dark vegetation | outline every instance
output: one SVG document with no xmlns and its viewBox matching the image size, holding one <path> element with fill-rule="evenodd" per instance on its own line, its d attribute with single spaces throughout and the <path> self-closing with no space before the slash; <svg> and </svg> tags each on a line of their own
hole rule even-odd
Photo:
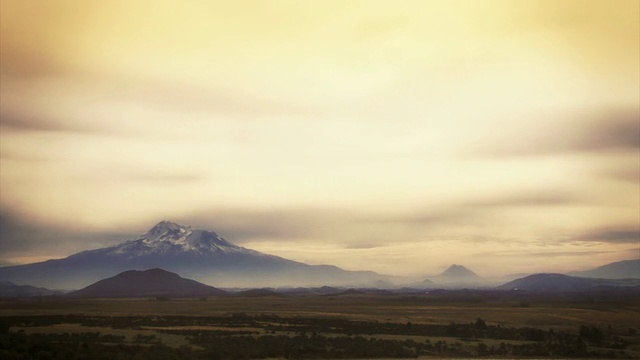
<svg viewBox="0 0 640 360">
<path fill-rule="evenodd" d="M 145 299 L 35 298 L 0 301 L 0 359 L 243 359 L 290 358 L 410 358 L 422 357 L 510 358 L 640 358 L 640 307 L 637 302 L 639 293 L 633 290 L 551 293 L 525 291 L 443 290 L 405 294 L 369 294 L 359 290 L 323 295 L 287 295 L 263 289 L 226 297 L 197 297 L 189 299 L 158 296 Z"/>
<path fill-rule="evenodd" d="M 273 314 L 258 314 L 235 313 L 224 316 L 86 316 L 73 315 L 5 316 L 0 319 L 0 359 L 255 359 L 278 358 L 414 358 L 419 356 L 462 357 L 595 357 L 617 358 L 635 357 L 627 348 L 638 345 L 628 340 L 636 338 L 614 333 L 611 329 L 583 325 L 571 331 L 560 331 L 530 327 L 509 327 L 488 323 L 480 318 L 468 323 L 437 324 L 388 322 L 305 316 L 285 317 Z M 26 333 L 26 328 L 54 326 L 58 324 L 76 324 L 80 327 L 103 328 L 102 332 L 84 331 L 69 333 Z M 110 329 L 155 329 L 157 335 L 137 335 L 127 338 L 109 333 Z M 162 334 L 185 336 L 189 346 L 169 347 L 161 339 Z M 628 335 L 634 335 L 636 328 L 631 328 Z"/>
</svg>

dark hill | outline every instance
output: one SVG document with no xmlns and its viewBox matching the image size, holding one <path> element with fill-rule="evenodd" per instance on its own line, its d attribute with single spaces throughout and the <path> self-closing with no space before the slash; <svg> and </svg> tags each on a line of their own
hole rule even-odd
<svg viewBox="0 0 640 360">
<path fill-rule="evenodd" d="M 236 296 L 245 297 L 278 297 L 282 296 L 282 295 L 270 289 L 263 288 L 261 289 L 251 289 L 243 291 L 241 291 L 235 294 Z"/>
<path fill-rule="evenodd" d="M 0 281 L 0 298 L 14 298 L 29 297 L 46 296 L 59 295 L 60 292 L 44 288 L 27 285 L 18 285 L 11 282 L 5 281 Z"/>
<path fill-rule="evenodd" d="M 350 288 L 346 290 L 335 295 L 337 295 L 341 296 L 346 295 L 361 295 L 365 294 L 365 292 L 361 290 L 359 290 L 352 288 Z"/>
<path fill-rule="evenodd" d="M 570 273 L 572 276 L 596 278 L 613 279 L 636 279 L 640 278 L 640 259 L 633 260 L 628 260 L 611 263 L 589 270 Z"/>
<path fill-rule="evenodd" d="M 594 287 L 594 282 L 589 279 L 578 278 L 560 274 L 535 274 L 523 278 L 517 279 L 500 286 L 499 289 L 512 290 L 545 291 L 567 291 L 586 290 Z"/>
<path fill-rule="evenodd" d="M 186 279 L 181 277 L 177 274 L 157 268 L 143 271 L 132 270 L 121 273 L 113 277 L 101 280 L 80 290 L 74 292 L 69 295 L 79 297 L 104 298 L 147 297 L 190 297 L 213 296 L 222 296 L 227 294 L 225 291 L 200 283 L 194 280 Z"/>
<path fill-rule="evenodd" d="M 636 288 L 640 285 L 640 280 L 629 279 L 625 280 L 599 279 L 574 277 L 561 274 L 535 274 L 529 276 L 511 281 L 498 287 L 498 289 L 507 290 L 522 290 L 544 292 L 570 292 L 581 291 L 602 290 L 625 287 Z"/>
</svg>

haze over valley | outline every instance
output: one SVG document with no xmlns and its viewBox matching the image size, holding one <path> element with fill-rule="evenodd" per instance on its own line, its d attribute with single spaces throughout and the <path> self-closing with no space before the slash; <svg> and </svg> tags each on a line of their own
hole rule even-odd
<svg viewBox="0 0 640 360">
<path fill-rule="evenodd" d="M 53 259 L 38 263 L 4 267 L 0 267 L 0 280 L 9 281 L 13 284 L 64 290 L 76 290 L 117 274 L 136 274 L 130 271 L 162 268 L 159 272 L 150 274 L 147 282 L 163 282 L 162 277 L 169 271 L 218 287 L 237 288 L 280 288 L 332 286 L 343 287 L 394 289 L 402 288 L 413 289 L 491 289 L 518 276 L 506 275 L 496 278 L 484 278 L 462 265 L 453 264 L 441 273 L 421 279 L 381 274 L 370 271 L 348 271 L 332 265 L 310 265 L 238 246 L 224 239 L 214 232 L 190 227 L 163 220 L 138 237 L 110 247 L 83 251 L 62 259 Z M 612 279 L 640 279 L 640 260 L 628 260 L 605 265 L 588 271 L 572 273 L 577 276 Z M 548 279 L 542 277 L 543 289 L 572 290 L 574 285 L 563 286 L 563 281 L 576 281 L 582 290 L 594 285 L 586 280 L 572 280 L 571 276 L 558 275 Z M 502 288 L 525 288 L 528 286 L 504 284 Z M 617 283 L 600 281 L 595 283 L 602 285 L 613 285 Z M 104 291 L 105 297 L 123 297 L 116 292 L 110 296 Z M 638 286 L 639 281 L 621 285 Z M 159 278 L 152 281 L 154 274 L 159 274 Z M 35 291 L 34 295 L 46 293 Z M 136 288 L 132 285 L 123 288 Z"/>
</svg>

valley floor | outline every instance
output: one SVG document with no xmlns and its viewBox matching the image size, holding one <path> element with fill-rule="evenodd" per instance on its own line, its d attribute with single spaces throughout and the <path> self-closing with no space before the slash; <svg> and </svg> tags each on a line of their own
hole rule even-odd
<svg viewBox="0 0 640 360">
<path fill-rule="evenodd" d="M 451 357 L 500 357 L 504 358 L 537 357 L 581 357 L 640 358 L 640 305 L 635 297 L 609 299 L 586 297 L 563 298 L 538 296 L 519 298 L 468 294 L 464 296 L 424 295 L 372 295 L 237 297 L 198 299 L 100 299 L 88 300 L 56 298 L 0 301 L 0 359 L 40 358 L 203 359 L 228 358 L 373 358 Z"/>
</svg>

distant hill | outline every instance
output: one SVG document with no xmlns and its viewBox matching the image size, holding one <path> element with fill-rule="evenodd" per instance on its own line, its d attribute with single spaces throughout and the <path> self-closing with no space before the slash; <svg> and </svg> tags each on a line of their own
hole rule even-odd
<svg viewBox="0 0 640 360">
<path fill-rule="evenodd" d="M 106 298 L 151 297 L 186 297 L 219 296 L 227 295 L 228 293 L 224 291 L 198 282 L 194 280 L 186 279 L 181 277 L 177 274 L 157 268 L 143 271 L 132 270 L 121 273 L 113 277 L 101 280 L 80 290 L 70 293 L 70 296 L 79 297 Z"/>
<path fill-rule="evenodd" d="M 440 274 L 429 278 L 424 281 L 433 281 L 435 283 L 432 285 L 421 287 L 424 288 L 437 288 L 450 289 L 469 288 L 473 288 L 486 285 L 486 281 L 474 272 L 462 265 L 453 264 Z M 409 287 L 415 287 L 417 284 L 410 284 Z"/>
<path fill-rule="evenodd" d="M 599 279 L 575 277 L 561 274 L 535 274 L 511 281 L 498 287 L 498 289 L 505 290 L 520 290 L 544 292 L 565 292 L 586 291 L 602 289 L 625 287 L 640 287 L 640 280 L 619 280 Z"/>
<path fill-rule="evenodd" d="M 278 293 L 288 295 L 298 295 L 296 296 L 303 295 L 330 295 L 337 294 L 344 291 L 345 288 L 332 287 L 328 286 L 322 286 L 324 287 L 306 288 L 302 287 L 292 288 L 279 288 L 277 291 Z"/>
<path fill-rule="evenodd" d="M 391 290 L 372 288 L 359 288 L 357 289 L 351 288 L 336 294 L 334 294 L 334 296 L 338 296 L 359 295 L 390 295 L 394 293 L 395 292 Z"/>
<path fill-rule="evenodd" d="M 636 259 L 632 260 L 628 260 L 616 262 L 604 265 L 590 270 L 573 272 L 568 275 L 583 277 L 609 279 L 640 279 L 640 259 Z"/>
<path fill-rule="evenodd" d="M 433 289 L 438 287 L 436 283 L 428 279 L 424 279 L 424 280 L 406 285 L 407 288 L 416 289 Z"/>
<path fill-rule="evenodd" d="M 282 296 L 282 295 L 275 291 L 271 289 L 261 288 L 263 289 L 251 289 L 238 292 L 234 294 L 235 296 L 244 297 L 278 297 Z"/>
<path fill-rule="evenodd" d="M 36 287 L 28 285 L 18 285 L 11 282 L 5 281 L 0 281 L 0 298 L 17 298 L 28 297 L 47 296 L 58 295 L 62 292 L 46 289 L 47 288 Z"/>
<path fill-rule="evenodd" d="M 461 280 L 475 280 L 480 278 L 476 273 L 461 265 L 453 264 L 443 272 L 436 277 L 440 279 Z"/>
</svg>

